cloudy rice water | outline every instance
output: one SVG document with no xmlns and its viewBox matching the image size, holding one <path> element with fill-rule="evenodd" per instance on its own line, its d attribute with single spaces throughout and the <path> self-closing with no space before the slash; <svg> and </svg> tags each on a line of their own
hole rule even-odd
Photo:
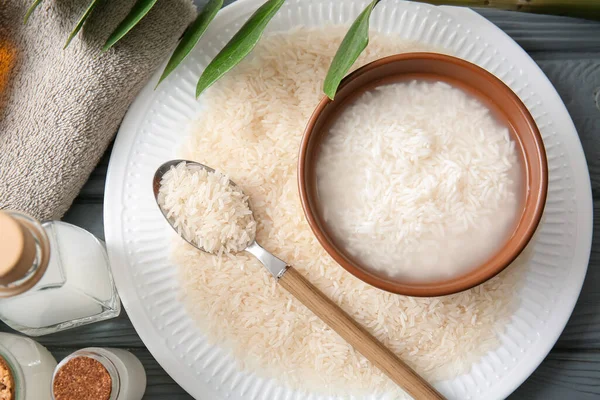
<svg viewBox="0 0 600 400">
<path fill-rule="evenodd" d="M 514 229 L 519 215 L 520 205 L 521 169 L 513 141 L 506 125 L 500 123 L 480 101 L 461 90 L 443 82 L 413 81 L 380 86 L 362 94 L 340 113 L 323 141 L 317 162 L 317 183 L 321 215 L 336 239 L 349 254 L 362 265 L 398 279 L 413 281 L 434 281 L 452 278 L 465 273 L 482 264 L 503 246 Z"/>
<path fill-rule="evenodd" d="M 354 277 L 334 262 L 317 241 L 304 217 L 297 190 L 297 157 L 302 134 L 309 117 L 322 97 L 322 84 L 329 64 L 348 27 L 329 27 L 321 29 L 297 29 L 290 32 L 264 36 L 250 56 L 201 96 L 203 110 L 179 154 L 182 158 L 196 160 L 228 174 L 252 200 L 252 209 L 257 222 L 256 240 L 269 251 L 292 265 L 378 339 L 430 381 L 450 378 L 469 371 L 473 363 L 499 344 L 498 336 L 517 305 L 516 296 L 524 265 L 523 258 L 495 278 L 473 289 L 455 295 L 436 298 L 414 298 L 392 294 L 372 287 Z M 211 342 L 232 353 L 241 369 L 311 393 L 327 393 L 345 396 L 389 392 L 386 399 L 403 396 L 398 387 L 280 286 L 257 260 L 244 252 L 224 259 L 200 252 L 180 240 L 172 252 L 178 270 L 180 294 L 188 313 Z M 402 52 L 435 50 L 416 43 L 372 33 L 369 45 L 356 63 L 356 67 L 378 58 Z M 192 357 L 199 349 L 190 349 Z"/>
</svg>

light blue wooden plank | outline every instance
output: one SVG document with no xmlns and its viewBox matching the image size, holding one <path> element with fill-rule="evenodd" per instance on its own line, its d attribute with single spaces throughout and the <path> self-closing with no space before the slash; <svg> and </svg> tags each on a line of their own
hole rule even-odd
<svg viewBox="0 0 600 400">
<path fill-rule="evenodd" d="M 514 400 L 536 399 L 543 400 L 591 400 L 600 398 L 600 354 L 596 352 L 575 352 L 553 351 L 527 381 L 508 398 Z"/>
<path fill-rule="evenodd" d="M 85 198 L 77 198 L 62 219 L 63 221 L 77 225 L 89 231 L 102 240 L 104 240 L 103 211 L 103 203 L 91 202 Z"/>
<path fill-rule="evenodd" d="M 551 16 L 492 10 L 477 9 L 477 11 L 504 31 L 529 53 L 546 52 L 597 52 L 600 48 L 600 23 L 596 22 L 565 17 Z"/>
</svg>

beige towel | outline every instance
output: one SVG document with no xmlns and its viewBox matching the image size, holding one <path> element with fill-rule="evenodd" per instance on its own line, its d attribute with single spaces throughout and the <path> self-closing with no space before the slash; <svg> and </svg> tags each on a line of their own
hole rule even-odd
<svg viewBox="0 0 600 400">
<path fill-rule="evenodd" d="M 32 0 L 3 0 L 0 4 L 0 208 L 21 210 L 41 219 L 59 219 L 67 210 L 112 139 L 128 107 L 152 74 L 170 53 L 185 28 L 195 16 L 195 8 L 190 0 L 159 0 L 147 16 L 112 49 L 103 55 L 99 50 L 110 33 L 129 11 L 136 0 L 113 0 L 100 2 L 78 35 L 64 51 L 63 46 L 70 32 L 90 0 L 43 0 L 26 25 L 22 23 L 25 11 Z"/>
</svg>

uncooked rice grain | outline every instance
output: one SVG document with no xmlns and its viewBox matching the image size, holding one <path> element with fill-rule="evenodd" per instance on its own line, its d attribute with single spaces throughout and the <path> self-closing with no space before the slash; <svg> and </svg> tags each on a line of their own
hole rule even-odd
<svg viewBox="0 0 600 400">
<path fill-rule="evenodd" d="M 486 353 L 499 345 L 497 334 L 509 320 L 517 304 L 516 296 L 525 263 L 520 260 L 495 278 L 473 289 L 455 295 L 437 298 L 414 298 L 392 294 L 372 287 L 354 277 L 334 262 L 318 243 L 304 217 L 297 191 L 296 171 L 298 150 L 304 127 L 322 95 L 322 83 L 331 60 L 346 31 L 346 26 L 318 29 L 299 28 L 289 33 L 265 35 L 250 57 L 220 80 L 201 97 L 204 109 L 180 152 L 185 158 L 195 160 L 227 173 L 250 196 L 257 225 L 257 242 L 295 268 L 399 356 L 429 380 L 447 379 L 466 372 Z M 188 313 L 213 343 L 230 349 L 243 368 L 261 376 L 274 378 L 290 386 L 310 391 L 344 395 L 388 391 L 398 394 L 397 386 L 281 287 L 255 258 L 245 253 L 225 259 L 202 253 L 180 240 L 172 251 L 177 266 L 182 298 Z M 372 33 L 368 47 L 358 60 L 356 66 L 395 53 L 433 50 L 420 44 Z"/>
<path fill-rule="evenodd" d="M 230 185 L 228 177 L 216 171 L 210 172 L 204 168 L 188 167 L 185 161 L 176 166 L 172 166 L 162 177 L 158 195 L 158 202 L 161 208 L 167 212 L 166 216 L 177 230 L 185 239 L 210 253 L 221 255 L 225 253 L 236 253 L 244 250 L 255 239 L 256 225 L 247 198 L 239 187 Z"/>
</svg>

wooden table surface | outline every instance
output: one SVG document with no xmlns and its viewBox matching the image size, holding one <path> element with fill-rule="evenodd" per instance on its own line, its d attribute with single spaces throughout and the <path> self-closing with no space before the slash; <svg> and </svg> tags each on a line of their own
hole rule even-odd
<svg viewBox="0 0 600 400">
<path fill-rule="evenodd" d="M 511 395 L 509 399 L 580 400 L 600 398 L 600 240 L 598 233 L 600 224 L 600 23 L 567 18 L 483 10 L 477 11 L 501 28 L 527 51 L 551 80 L 567 107 L 575 123 L 585 152 L 590 173 L 594 200 L 594 238 L 589 267 L 583 290 L 568 324 L 553 349 L 532 376 Z M 115 319 L 39 338 L 39 342 L 46 346 L 58 360 L 76 349 L 89 346 L 121 347 L 132 351 L 144 364 L 148 377 L 148 385 L 144 399 L 151 400 L 192 399 L 189 395 L 174 382 L 154 359 L 138 336 L 124 309 L 120 316 Z M 110 152 L 110 148 L 63 220 L 81 226 L 103 239 L 103 213 L 104 187 Z M 1 323 L 0 331 L 11 331 Z"/>
</svg>

